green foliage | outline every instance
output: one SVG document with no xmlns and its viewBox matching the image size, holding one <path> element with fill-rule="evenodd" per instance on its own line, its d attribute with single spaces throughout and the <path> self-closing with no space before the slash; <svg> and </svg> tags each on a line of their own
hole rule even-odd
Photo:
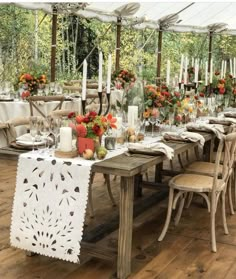
<svg viewBox="0 0 236 279">
<path fill-rule="evenodd" d="M 27 10 L 17 7 L 13 4 L 0 4 L 0 16 L 1 20 L 0 31 L 0 81 L 7 80 L 15 82 L 22 72 L 45 73 L 50 80 L 51 46 L 51 15 L 45 16 L 44 12 L 38 10 L 38 23 L 40 23 L 38 30 L 38 60 L 35 62 L 35 40 L 36 36 L 35 21 L 35 11 Z M 97 77 L 98 71 L 98 49 L 102 50 L 104 58 L 104 81 L 106 75 L 108 54 L 112 52 L 113 68 L 115 65 L 116 41 L 116 24 L 113 23 L 108 31 L 110 23 L 102 23 L 96 20 L 90 20 L 69 16 L 58 15 L 57 42 L 57 50 L 56 65 L 57 79 L 61 81 L 74 79 L 78 79 L 81 75 L 82 68 L 78 69 L 80 64 L 94 46 L 97 46 L 88 61 L 89 65 L 88 71 L 89 77 Z M 155 83 L 156 76 L 157 54 L 158 31 L 148 30 L 136 30 L 129 27 L 122 26 L 121 30 L 120 69 L 129 69 L 147 81 L 147 83 Z M 164 78 L 166 74 L 166 67 L 167 59 L 171 60 L 171 75 L 178 74 L 181 54 L 188 55 L 191 65 L 191 58 L 199 58 L 203 69 L 204 61 L 208 60 L 208 34 L 184 33 L 177 33 L 164 31 L 162 43 L 162 58 L 161 77 Z M 222 59 L 227 60 L 232 57 L 236 57 L 236 37 L 227 35 L 217 34 L 213 36 L 213 59 L 215 63 L 215 69 L 220 69 L 220 64 Z M 142 71 L 137 70 L 141 67 Z M 76 38 L 76 30 L 78 31 Z"/>
</svg>

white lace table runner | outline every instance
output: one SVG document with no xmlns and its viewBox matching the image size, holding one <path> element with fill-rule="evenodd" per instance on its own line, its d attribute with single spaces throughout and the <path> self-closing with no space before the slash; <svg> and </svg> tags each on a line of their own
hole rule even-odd
<svg viewBox="0 0 236 279">
<path fill-rule="evenodd" d="M 87 203 L 91 167 L 96 161 L 85 160 L 79 157 L 71 159 L 62 159 L 29 152 L 24 154 L 20 155 L 18 163 L 16 187 L 13 206 L 11 230 L 10 240 L 12 246 L 40 254 L 73 262 L 79 262 L 80 248 L 80 243 L 82 239 L 84 222 Z M 108 153 L 106 159 L 116 156 L 127 150 L 127 148 L 121 148 Z"/>
<path fill-rule="evenodd" d="M 82 238 L 84 220 L 87 203 L 87 199 L 91 167 L 91 163 L 86 165 L 79 164 L 77 160 L 71 160 L 55 158 L 32 158 L 33 155 L 29 153 L 20 156 L 18 164 L 16 188 L 13 207 L 11 231 L 11 244 L 16 247 L 38 253 L 44 255 L 70 261 L 75 263 L 79 261 L 80 247 L 80 242 Z"/>
</svg>

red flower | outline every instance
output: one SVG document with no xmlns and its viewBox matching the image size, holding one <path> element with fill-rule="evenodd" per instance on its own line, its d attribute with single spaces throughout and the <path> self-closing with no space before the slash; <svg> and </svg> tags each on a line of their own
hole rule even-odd
<svg viewBox="0 0 236 279">
<path fill-rule="evenodd" d="M 200 97 L 204 97 L 205 96 L 203 92 L 200 92 L 199 95 Z"/>
<path fill-rule="evenodd" d="M 101 127 L 97 124 L 95 124 L 92 128 L 93 131 L 97 136 L 101 136 L 103 133 L 103 129 L 101 129 Z"/>
<path fill-rule="evenodd" d="M 95 119 L 96 115 L 97 117 L 97 113 L 95 111 L 91 111 L 90 113 L 89 111 L 88 117 L 92 119 L 92 120 Z"/>
<path fill-rule="evenodd" d="M 79 124 L 76 126 L 76 130 L 78 137 L 86 137 L 87 133 L 87 131 L 86 127 L 82 124 Z"/>
<path fill-rule="evenodd" d="M 179 98 L 181 94 L 179 93 L 181 92 L 174 92 L 174 95 L 178 98 Z"/>
<path fill-rule="evenodd" d="M 79 115 L 77 116 L 76 117 L 76 121 L 79 125 L 80 124 L 83 122 L 84 118 L 84 116 Z"/>
<path fill-rule="evenodd" d="M 225 92 L 225 88 L 219 88 L 219 94 L 224 94 Z"/>
<path fill-rule="evenodd" d="M 75 112 L 70 112 L 68 115 L 69 120 L 70 119 L 75 117 Z"/>
<path fill-rule="evenodd" d="M 33 78 L 30 74 L 24 74 L 24 77 L 26 81 L 30 81 L 34 79 Z"/>
</svg>

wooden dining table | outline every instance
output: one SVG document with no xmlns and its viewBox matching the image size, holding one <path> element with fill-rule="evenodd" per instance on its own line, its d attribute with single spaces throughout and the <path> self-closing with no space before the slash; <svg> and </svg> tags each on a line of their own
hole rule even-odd
<svg viewBox="0 0 236 279">
<path fill-rule="evenodd" d="M 155 182 L 162 179 L 160 179 L 163 161 L 168 158 L 162 154 L 133 154 L 129 157 L 124 152 L 123 154 L 101 161 L 97 162 L 92 165 L 92 172 L 120 176 L 120 193 L 119 216 L 118 248 L 116 249 L 106 248 L 97 243 L 87 243 L 82 241 L 81 246 L 82 251 L 90 256 L 108 260 L 117 261 L 117 278 L 122 279 L 126 279 L 131 273 L 131 258 L 132 244 L 133 222 L 133 215 L 134 195 L 139 192 L 134 190 L 140 189 L 140 184 L 136 182 L 141 180 L 135 178 L 139 177 L 140 178 L 148 169 L 155 166 L 156 170 Z M 198 143 L 182 142 L 171 142 L 164 142 L 166 144 L 174 149 L 175 156 L 194 148 L 197 148 Z M 201 133 L 205 139 L 206 153 L 210 153 L 211 148 L 215 135 L 211 133 L 201 132 Z"/>
<path fill-rule="evenodd" d="M 92 171 L 95 172 L 112 175 L 116 175 L 121 177 L 120 184 L 120 195 L 119 218 L 118 250 L 117 261 L 117 278 L 124 279 L 130 275 L 131 271 L 131 258 L 132 242 L 133 220 L 133 211 L 134 191 L 135 187 L 139 187 L 141 185 L 135 185 L 135 177 L 139 176 L 151 167 L 156 166 L 156 180 L 160 180 L 159 173 L 160 175 L 163 161 L 167 159 L 165 155 L 155 155 L 133 154 L 132 156 L 128 156 L 125 154 L 121 154 L 121 155 L 96 163 L 92 167 Z M 181 142 L 166 142 L 166 144 L 174 149 L 175 156 L 191 149 L 197 147 L 197 143 Z M 210 133 L 201 132 L 205 139 L 205 153 L 209 153 L 215 136 Z M 101 253 L 96 254 L 96 244 L 91 244 L 94 245 L 93 256 L 100 257 Z M 103 252 L 101 257 L 104 257 L 105 252 Z M 90 245 L 89 249 L 93 249 Z M 108 257 L 112 258 L 111 255 Z"/>
</svg>

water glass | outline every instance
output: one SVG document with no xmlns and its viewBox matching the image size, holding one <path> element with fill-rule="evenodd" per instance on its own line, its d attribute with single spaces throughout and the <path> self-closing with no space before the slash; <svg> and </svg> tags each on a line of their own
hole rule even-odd
<svg viewBox="0 0 236 279">
<path fill-rule="evenodd" d="M 31 116 L 29 121 L 30 127 L 30 133 L 32 140 L 33 144 L 33 148 L 32 152 L 34 153 L 35 151 L 35 140 L 38 133 L 38 121 L 36 116 L 32 116 L 32 118 Z"/>
</svg>

